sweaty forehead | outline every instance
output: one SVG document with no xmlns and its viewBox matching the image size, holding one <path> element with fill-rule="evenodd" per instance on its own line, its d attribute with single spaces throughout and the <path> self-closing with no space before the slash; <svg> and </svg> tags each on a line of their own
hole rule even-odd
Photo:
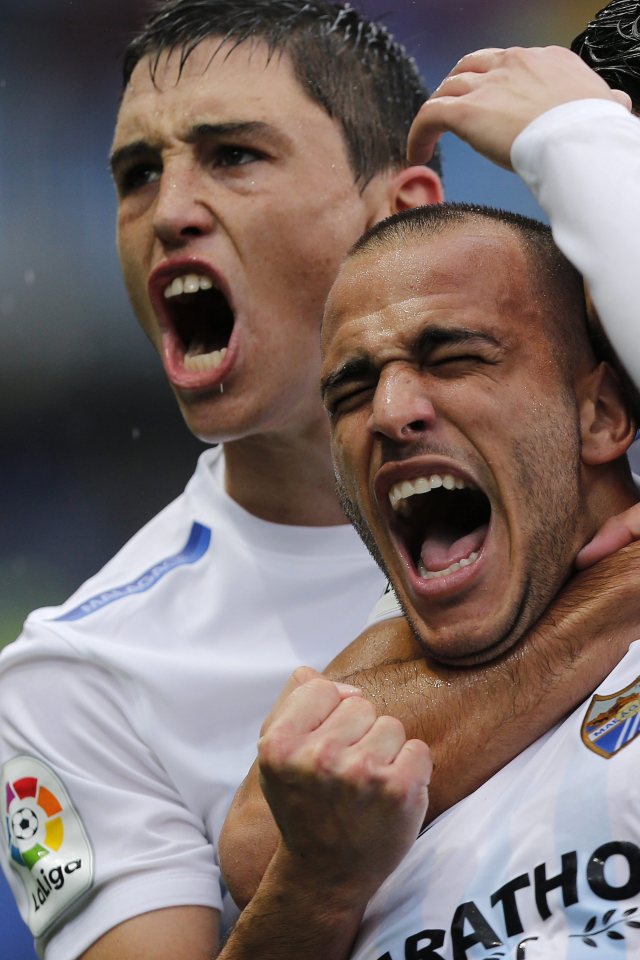
<svg viewBox="0 0 640 960">
<path fill-rule="evenodd" d="M 328 299 L 323 326 L 323 347 L 326 355 L 336 342 L 348 338 L 354 348 L 359 340 L 364 348 L 371 337 L 375 341 L 402 336 L 404 326 L 409 337 L 411 325 L 421 323 L 433 313 L 439 323 L 456 323 L 464 316 L 474 315 L 478 321 L 490 326 L 509 327 L 510 317 L 522 316 L 522 308 L 528 310 L 530 300 L 530 273 L 526 254 L 513 232 L 496 224 L 485 225 L 481 223 L 450 228 L 430 237 L 387 238 L 381 246 L 371 246 L 349 258 L 342 267 Z"/>
<path fill-rule="evenodd" d="M 185 101 L 195 111 L 207 108 L 228 114 L 240 111 L 267 112 L 281 110 L 301 109 L 303 104 L 315 107 L 296 79 L 289 56 L 285 53 L 277 52 L 270 56 L 267 46 L 263 41 L 247 41 L 236 46 L 215 36 L 206 38 L 195 47 L 184 62 L 181 47 L 144 56 L 137 64 L 125 89 L 117 119 L 116 135 L 125 136 L 148 115 L 158 117 L 158 111 L 184 108 Z"/>
</svg>

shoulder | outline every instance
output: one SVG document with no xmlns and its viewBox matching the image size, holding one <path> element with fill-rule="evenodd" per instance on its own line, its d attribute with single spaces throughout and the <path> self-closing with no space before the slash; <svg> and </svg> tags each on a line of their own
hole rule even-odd
<svg viewBox="0 0 640 960">
<path fill-rule="evenodd" d="M 89 624 L 91 633 L 100 632 L 101 622 L 111 631 L 117 619 L 128 619 L 142 609 L 161 608 L 166 602 L 179 572 L 193 569 L 206 562 L 212 539 L 212 531 L 219 518 L 211 491 L 214 487 L 210 468 L 218 455 L 218 451 L 207 451 L 200 459 L 196 470 L 183 493 L 140 529 L 99 572 L 87 580 L 63 604 L 34 610 L 27 619 L 23 636 L 33 636 L 42 631 L 51 636 L 72 636 L 68 626 Z"/>
</svg>

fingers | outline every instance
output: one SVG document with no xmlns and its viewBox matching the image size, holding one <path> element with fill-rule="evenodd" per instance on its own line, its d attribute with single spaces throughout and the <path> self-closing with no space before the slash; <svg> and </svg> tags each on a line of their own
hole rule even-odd
<svg viewBox="0 0 640 960">
<path fill-rule="evenodd" d="M 454 75 L 453 72 L 445 78 L 429 100 L 424 103 L 414 120 L 409 132 L 407 144 L 407 156 L 411 164 L 426 163 L 431 159 L 439 139 L 445 132 L 456 129 L 456 110 L 462 97 L 466 97 L 478 87 L 479 75 L 471 72 L 465 72 Z"/>
<path fill-rule="evenodd" d="M 263 723 L 259 735 L 263 736 L 270 727 L 276 717 L 280 716 L 284 705 L 293 692 L 310 681 L 318 679 L 327 683 L 332 683 L 339 699 L 347 697 L 360 695 L 361 691 L 353 685 L 332 681 L 328 681 L 317 671 L 311 667 L 301 666 L 296 669 L 281 692 L 273 708 Z"/>
<path fill-rule="evenodd" d="M 295 690 L 295 685 L 299 686 L 311 680 L 323 676 L 320 672 L 308 666 L 299 666 L 293 673 L 290 679 L 286 685 L 285 690 L 289 687 Z"/>
<path fill-rule="evenodd" d="M 426 801 L 426 792 L 432 775 L 433 765 L 430 749 L 423 741 L 413 739 L 405 742 L 399 751 L 393 763 L 395 776 L 404 783 L 410 785 L 416 793 L 422 793 Z"/>
<path fill-rule="evenodd" d="M 633 541 L 640 539 L 640 504 L 636 504 L 620 515 L 610 518 L 606 522 L 590 542 L 583 547 L 576 557 L 576 568 L 585 569 L 626 546 Z"/>
<path fill-rule="evenodd" d="M 464 72 L 476 73 L 483 73 L 494 69 L 501 64 L 506 52 L 505 48 L 483 48 L 465 55 L 456 64 L 447 77 L 451 77 Z"/>
<path fill-rule="evenodd" d="M 446 124 L 438 120 L 433 111 L 427 109 L 432 101 L 427 101 L 420 110 L 413 122 L 409 132 L 407 144 L 407 156 L 409 164 L 423 164 L 428 162 L 432 157 L 439 139 L 448 128 Z"/>
<path fill-rule="evenodd" d="M 397 762 L 406 745 L 405 731 L 400 721 L 388 716 L 378 717 L 372 704 L 360 695 L 343 697 L 335 684 L 322 678 L 314 678 L 292 692 L 275 717 L 259 743 L 259 765 L 262 776 L 271 779 L 283 774 L 287 778 L 315 774 L 334 777 L 346 776 L 365 781 L 370 777 L 379 778 L 382 770 Z M 400 773 L 404 771 L 404 761 L 400 761 Z"/>
<path fill-rule="evenodd" d="M 419 112 L 409 133 L 408 154 L 411 163 L 425 163 L 432 155 L 439 137 L 446 131 L 451 131 L 492 161 L 511 170 L 511 148 L 516 137 L 536 118 L 556 106 L 576 100 L 596 98 L 614 100 L 630 108 L 629 99 L 621 91 L 612 92 L 604 80 L 591 70 L 574 53 L 564 48 L 551 46 L 524 48 L 489 48 L 466 55 L 454 67 Z"/>
<path fill-rule="evenodd" d="M 274 715 L 269 725 L 269 732 L 274 733 L 285 733 L 290 736 L 298 736 L 308 734 L 319 727 L 346 698 L 362 696 L 357 688 L 337 683 L 319 677 L 310 680 L 292 691 Z"/>
<path fill-rule="evenodd" d="M 488 72 L 496 67 L 505 51 L 500 48 L 487 48 L 464 55 L 436 89 L 420 110 L 413 123 L 408 136 L 407 153 L 409 162 L 413 164 L 426 163 L 431 159 L 440 136 L 450 128 L 451 119 L 449 111 L 454 102 L 453 98 L 463 96 L 472 89 L 474 75 Z"/>
<path fill-rule="evenodd" d="M 406 742 L 406 735 L 402 723 L 396 719 L 388 716 L 374 717 L 374 720 L 355 745 L 357 749 L 351 752 L 359 754 L 368 758 L 377 765 L 388 765 L 394 763 Z"/>
<path fill-rule="evenodd" d="M 631 112 L 633 108 L 633 103 L 631 98 L 625 91 L 612 89 L 611 94 L 612 98 L 614 99 L 628 110 Z"/>
<path fill-rule="evenodd" d="M 282 850 L 293 856 L 296 869 L 312 870 L 315 878 L 327 874 L 333 883 L 338 875 L 351 890 L 363 887 L 367 900 L 378 885 L 398 864 L 414 840 L 427 813 L 431 761 L 428 748 L 420 741 L 407 741 L 401 721 L 387 716 L 377 717 L 374 706 L 362 696 L 343 697 L 333 682 L 315 677 L 293 691 L 261 741 L 259 751 L 260 786 L 282 836 Z"/>
</svg>

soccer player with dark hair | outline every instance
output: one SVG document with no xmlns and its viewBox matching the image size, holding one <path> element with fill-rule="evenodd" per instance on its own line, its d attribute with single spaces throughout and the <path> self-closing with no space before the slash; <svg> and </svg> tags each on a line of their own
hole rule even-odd
<svg viewBox="0 0 640 960">
<path fill-rule="evenodd" d="M 205 451 L 186 490 L 59 608 L 32 613 L 21 638 L 0 659 L 0 751 L 3 822 L 9 824 L 1 858 L 23 913 L 46 960 L 132 956 L 210 958 L 219 948 L 220 915 L 232 908 L 221 884 L 215 846 L 229 800 L 253 759 L 259 727 L 285 680 L 300 662 L 322 667 L 362 630 L 386 583 L 345 518 L 335 493 L 326 419 L 319 395 L 319 325 L 326 296 L 347 248 L 375 221 L 406 206 L 442 200 L 437 165 L 409 167 L 405 159 L 407 131 L 426 91 L 413 61 L 385 29 L 346 4 L 321 0 L 171 0 L 155 4 L 145 25 L 126 50 L 122 93 L 110 161 L 118 198 L 118 247 L 127 289 L 139 321 L 157 351 L 186 423 L 195 435 L 219 446 Z"/>
</svg>

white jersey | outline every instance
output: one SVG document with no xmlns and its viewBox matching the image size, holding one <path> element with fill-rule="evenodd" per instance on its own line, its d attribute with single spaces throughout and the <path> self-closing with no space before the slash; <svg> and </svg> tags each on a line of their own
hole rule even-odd
<svg viewBox="0 0 640 960">
<path fill-rule="evenodd" d="M 640 761 L 640 640 L 595 692 L 594 696 L 472 794 L 438 818 L 423 832 L 396 871 L 385 881 L 367 908 L 352 960 L 595 960 L 636 960 L 640 955 L 640 791 L 637 784 Z"/>
<path fill-rule="evenodd" d="M 513 142 L 511 157 L 514 168 L 528 186 L 549 218 L 556 244 L 587 280 L 593 301 L 612 346 L 635 384 L 640 387 L 640 338 L 638 334 L 638 292 L 636 280 L 640 250 L 637 215 L 640 208 L 640 120 L 619 104 L 600 99 L 575 101 L 554 108 L 533 121 Z"/>
<path fill-rule="evenodd" d="M 374 896 L 367 909 L 351 960 L 585 960 L 591 958 L 634 960 L 640 956 L 640 798 L 637 786 L 640 740 L 640 645 L 638 641 L 594 695 L 565 721 L 526 750 L 477 791 L 441 816 L 422 834 L 405 859 Z M 511 160 L 549 217 L 555 241 L 588 282 L 593 301 L 612 344 L 636 385 L 640 385 L 640 339 L 637 334 L 637 217 L 640 206 L 640 121 L 619 105 L 595 99 L 556 107 L 530 124 L 514 143 Z"/>
<path fill-rule="evenodd" d="M 222 909 L 224 898 L 214 848 L 230 799 L 255 757 L 259 728 L 292 670 L 302 663 L 322 668 L 360 632 L 385 583 L 350 525 L 309 528 L 266 523 L 246 513 L 222 489 L 223 458 L 213 450 L 204 453 L 183 495 L 145 526 L 99 574 L 87 582 L 62 607 L 39 609 L 28 618 L 22 637 L 0 655 L 0 818 L 6 843 L 0 842 L 0 856 L 19 905 L 48 960 L 74 958 L 114 925 L 143 912 L 170 906 L 201 905 Z"/>
</svg>

